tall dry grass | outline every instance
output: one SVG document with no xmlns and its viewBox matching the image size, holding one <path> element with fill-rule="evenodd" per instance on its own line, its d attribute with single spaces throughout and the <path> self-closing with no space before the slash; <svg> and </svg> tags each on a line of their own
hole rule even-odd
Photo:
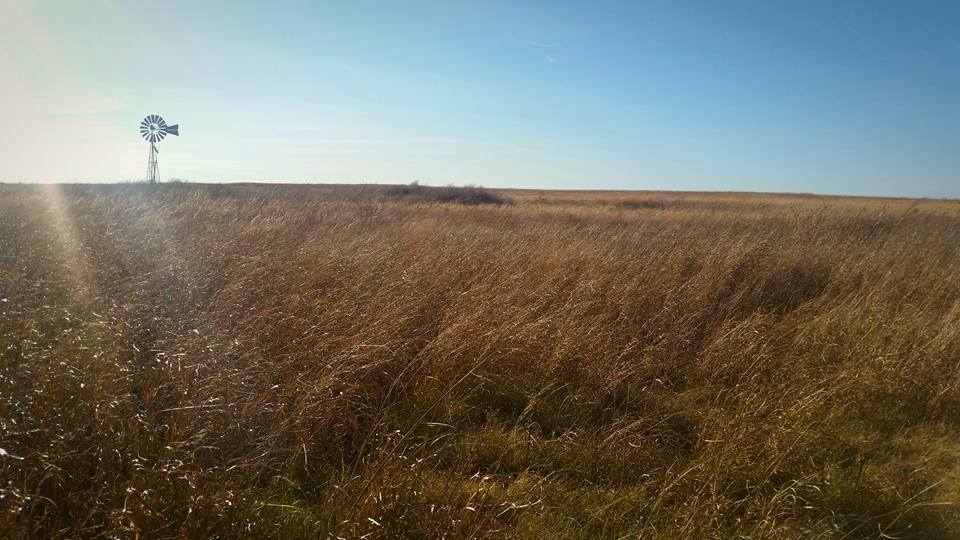
<svg viewBox="0 0 960 540">
<path fill-rule="evenodd" d="M 960 203 L 721 194 L 497 192 L 515 204 L 465 206 L 373 187 L 168 186 L 0 186 L 0 537 L 280 538 L 593 537 L 706 538 L 957 538 L 960 528 Z"/>
</svg>

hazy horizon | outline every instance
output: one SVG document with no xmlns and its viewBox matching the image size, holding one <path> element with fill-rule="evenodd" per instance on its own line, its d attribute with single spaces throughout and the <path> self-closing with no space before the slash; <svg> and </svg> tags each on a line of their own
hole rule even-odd
<svg viewBox="0 0 960 540">
<path fill-rule="evenodd" d="M 750 3 L 662 2 L 631 4 L 414 2 L 403 7 L 372 2 L 255 4 L 167 2 L 160 4 L 0 0 L 0 113 L 7 127 L 0 135 L 0 182 L 115 182 L 141 179 L 146 173 L 147 147 L 135 127 L 146 114 L 159 114 L 182 131 L 159 145 L 161 179 L 181 178 L 194 182 L 371 183 L 476 184 L 494 188 L 716 191 L 959 198 L 960 187 L 960 4 L 949 2 Z"/>
</svg>

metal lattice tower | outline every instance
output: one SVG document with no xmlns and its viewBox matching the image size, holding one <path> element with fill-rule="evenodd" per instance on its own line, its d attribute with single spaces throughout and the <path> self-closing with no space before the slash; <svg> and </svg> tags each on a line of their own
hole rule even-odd
<svg viewBox="0 0 960 540">
<path fill-rule="evenodd" d="M 147 182 L 153 184 L 159 182 L 158 163 L 158 151 L 155 145 L 163 140 L 167 134 L 179 136 L 179 125 L 173 125 L 168 126 L 162 118 L 158 115 L 149 115 L 140 123 L 140 130 L 142 137 L 150 143 L 147 172 Z"/>
<path fill-rule="evenodd" d="M 147 182 L 153 184 L 159 181 L 158 167 L 157 156 L 157 152 L 155 144 L 151 142 L 150 146 L 147 171 Z"/>
</svg>

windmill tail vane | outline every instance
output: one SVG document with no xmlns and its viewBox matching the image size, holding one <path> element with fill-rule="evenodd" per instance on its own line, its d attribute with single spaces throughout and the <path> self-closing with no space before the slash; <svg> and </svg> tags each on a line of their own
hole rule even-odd
<svg viewBox="0 0 960 540">
<path fill-rule="evenodd" d="M 171 135 L 179 136 L 179 126 L 176 124 L 168 126 L 160 115 L 149 115 L 140 123 L 140 132 L 142 137 L 150 143 L 150 148 L 148 161 L 147 182 L 152 184 L 158 182 L 159 178 L 157 158 L 158 151 L 156 148 L 156 144 L 162 141 L 168 134 Z"/>
</svg>

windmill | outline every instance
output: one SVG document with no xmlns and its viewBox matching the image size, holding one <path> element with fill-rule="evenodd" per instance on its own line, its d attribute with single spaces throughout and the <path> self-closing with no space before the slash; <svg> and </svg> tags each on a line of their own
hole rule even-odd
<svg viewBox="0 0 960 540">
<path fill-rule="evenodd" d="M 162 118 L 158 115 L 149 115 L 140 123 L 140 130 L 142 137 L 150 143 L 150 148 L 148 161 L 147 182 L 153 184 L 158 182 L 158 169 L 156 144 L 163 140 L 167 134 L 179 135 L 178 125 L 172 125 L 168 126 Z"/>
</svg>

